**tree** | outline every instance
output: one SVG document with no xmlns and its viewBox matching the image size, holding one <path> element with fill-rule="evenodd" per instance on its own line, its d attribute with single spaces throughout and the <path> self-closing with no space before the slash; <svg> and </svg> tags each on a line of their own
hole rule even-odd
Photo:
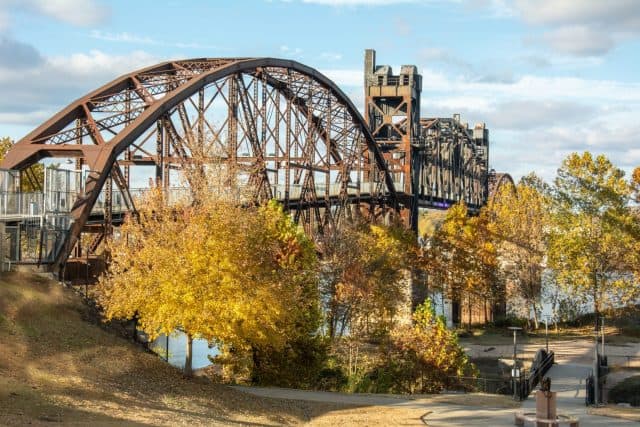
<svg viewBox="0 0 640 427">
<path fill-rule="evenodd" d="M 374 333 L 386 333 L 394 321 L 400 307 L 406 298 L 406 277 L 417 255 L 415 236 L 400 225 L 358 224 L 345 224 L 342 228 L 324 236 L 319 245 L 322 253 L 320 268 L 320 282 L 322 298 L 325 303 L 328 331 L 329 337 L 341 336 L 348 330 L 351 336 L 361 337 Z"/>
<path fill-rule="evenodd" d="M 549 264 L 556 272 L 558 282 L 574 295 L 591 300 L 596 317 L 604 307 L 632 301 L 639 295 L 632 267 L 637 264 L 638 234 L 636 219 L 629 206 L 633 188 L 624 178 L 624 171 L 615 167 L 603 154 L 594 158 L 588 151 L 581 154 L 574 153 L 564 160 L 554 184 L 554 208 L 549 251 Z"/>
<path fill-rule="evenodd" d="M 509 284 L 514 296 L 520 297 L 526 304 L 528 317 L 530 308 L 533 313 L 534 327 L 538 329 L 538 307 L 541 296 L 543 273 L 545 266 L 547 245 L 549 229 L 549 199 L 546 194 L 544 182 L 533 174 L 522 178 L 516 187 L 509 185 L 502 186 L 489 203 L 486 209 L 487 213 L 495 223 L 495 229 L 498 239 L 498 252 L 501 270 Z"/>
<path fill-rule="evenodd" d="M 440 291 L 444 296 L 467 303 L 468 317 L 468 325 L 472 323 L 472 308 L 474 300 L 484 302 L 485 320 L 488 320 L 487 302 L 498 300 L 501 296 L 500 279 L 498 275 L 494 225 L 484 213 L 474 217 L 469 216 L 465 203 L 459 203 L 448 209 L 445 219 L 432 236 L 425 236 L 426 243 L 423 256 L 423 267 L 429 276 L 431 287 Z"/>
<path fill-rule="evenodd" d="M 319 320 L 317 291 L 314 273 L 316 258 L 314 246 L 275 202 L 259 207 L 242 207 L 230 200 L 208 196 L 195 198 L 198 202 L 167 206 L 160 190 L 151 191 L 143 202 L 137 218 L 130 217 L 120 229 L 120 236 L 107 244 L 111 258 L 107 274 L 100 279 L 98 298 L 107 319 L 137 317 L 140 326 L 152 339 L 162 333 L 168 334 L 177 329 L 184 331 L 189 339 L 185 372 L 191 374 L 191 342 L 194 337 L 201 337 L 238 352 L 251 352 L 255 363 L 259 363 L 259 348 L 283 349 L 288 340 L 316 332 Z"/>
<path fill-rule="evenodd" d="M 413 324 L 400 327 L 393 332 L 386 348 L 383 363 L 378 369 L 377 378 L 387 376 L 391 378 L 391 391 L 402 393 L 437 393 L 446 388 L 462 386 L 460 377 L 474 377 L 478 374 L 475 366 L 470 363 L 464 350 L 458 343 L 456 333 L 447 328 L 443 319 L 436 316 L 431 301 L 427 299 L 423 304 L 419 305 L 413 315 Z"/>
<path fill-rule="evenodd" d="M 28 168 L 24 174 L 24 178 L 21 181 L 21 191 L 26 192 L 31 192 L 42 191 L 44 184 L 44 165 L 40 163 L 36 163 Z M 14 143 L 10 137 L 2 137 L 0 140 L 0 161 L 2 161 L 6 155 L 8 151 L 12 148 Z"/>
</svg>

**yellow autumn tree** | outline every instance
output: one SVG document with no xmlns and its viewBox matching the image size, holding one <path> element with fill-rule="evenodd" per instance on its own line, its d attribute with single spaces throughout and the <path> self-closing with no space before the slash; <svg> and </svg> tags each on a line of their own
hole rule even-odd
<svg viewBox="0 0 640 427">
<path fill-rule="evenodd" d="M 465 380 L 477 376 L 478 372 L 476 368 L 469 360 L 463 348 L 459 345 L 456 333 L 446 327 L 444 320 L 436 315 L 431 301 L 427 299 L 424 303 L 418 306 L 413 314 L 413 323 L 395 329 L 383 347 L 383 357 L 380 365 L 376 368 L 374 378 L 375 391 L 402 393 L 438 393 L 447 388 L 473 390 Z"/>
<path fill-rule="evenodd" d="M 548 255 L 550 267 L 554 269 L 559 284 L 571 295 L 592 303 L 596 317 L 605 308 L 634 303 L 640 295 L 637 278 L 638 254 L 640 234 L 636 216 L 630 206 L 634 188 L 635 177 L 629 182 L 624 179 L 624 171 L 616 167 L 603 155 L 594 156 L 588 152 L 571 154 L 563 162 L 553 186 L 554 205 Z"/>
<path fill-rule="evenodd" d="M 493 221 L 498 239 L 498 252 L 501 270 L 509 283 L 509 292 L 511 296 L 517 297 L 524 301 L 527 316 L 533 314 L 534 327 L 538 329 L 538 317 L 540 306 L 543 272 L 546 267 L 546 252 L 550 229 L 550 201 L 544 181 L 532 174 L 521 179 L 517 186 L 509 185 L 502 186 L 490 201 L 485 211 Z"/>
<path fill-rule="evenodd" d="M 320 284 L 326 312 L 329 337 L 342 336 L 347 330 L 352 337 L 363 337 L 371 333 L 388 331 L 402 305 L 406 303 L 406 283 L 405 279 L 417 256 L 417 247 L 414 235 L 399 225 L 361 224 L 345 224 L 342 228 L 324 236 L 320 243 L 322 254 L 320 265 Z"/>
<path fill-rule="evenodd" d="M 485 319 L 489 318 L 489 305 L 501 299 L 502 288 L 498 270 L 498 263 L 494 224 L 484 212 L 477 216 L 470 216 L 464 203 L 459 203 L 450 207 L 443 222 L 431 236 L 425 236 L 425 246 L 423 254 L 423 268 L 428 274 L 430 288 L 439 290 L 450 299 L 457 300 L 462 304 L 466 304 L 468 315 L 467 324 L 471 324 L 473 306 L 482 303 Z"/>
<path fill-rule="evenodd" d="M 137 317 L 140 326 L 152 339 L 162 333 L 168 334 L 177 329 L 184 331 L 188 338 L 187 358 L 184 371 L 189 375 L 191 368 L 191 342 L 194 337 L 201 337 L 223 346 L 231 346 L 242 352 L 257 347 L 283 348 L 287 339 L 302 333 L 311 333 L 317 327 L 318 303 L 314 272 L 316 255 L 312 244 L 275 201 L 260 207 L 242 207 L 231 199 L 207 195 L 168 206 L 161 190 L 151 190 L 140 203 L 138 215 L 127 220 L 115 238 L 107 244 L 111 259 L 107 274 L 101 279 L 98 289 L 98 298 L 107 319 Z"/>
</svg>

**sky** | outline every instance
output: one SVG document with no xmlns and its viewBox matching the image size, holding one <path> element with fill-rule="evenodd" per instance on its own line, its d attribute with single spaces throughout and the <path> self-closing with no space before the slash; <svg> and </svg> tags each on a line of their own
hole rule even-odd
<svg viewBox="0 0 640 427">
<path fill-rule="evenodd" d="M 459 112 L 466 123 L 485 122 L 490 131 L 490 167 L 512 174 L 516 178 L 533 171 L 551 181 L 564 158 L 571 152 L 589 151 L 604 154 L 627 172 L 640 164 L 640 146 L 636 141 L 640 133 L 640 0 L 625 0 L 240 0 L 234 1 L 0 0 L 0 135 L 18 139 L 77 98 L 124 73 L 170 59 L 206 57 L 275 57 L 293 59 L 315 68 L 332 78 L 362 109 L 363 55 L 366 48 L 377 49 L 377 64 L 390 64 L 397 73 L 401 64 L 416 64 L 424 78 L 420 113 L 424 117 L 448 117 Z"/>
</svg>

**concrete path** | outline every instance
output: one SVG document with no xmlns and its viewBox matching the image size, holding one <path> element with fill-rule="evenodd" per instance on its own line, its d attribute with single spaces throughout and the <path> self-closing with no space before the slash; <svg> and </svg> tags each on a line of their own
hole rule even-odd
<svg viewBox="0 0 640 427">
<path fill-rule="evenodd" d="M 580 339 L 573 340 L 554 341 L 550 343 L 550 350 L 554 351 L 556 363 L 585 364 L 592 363 L 594 340 Z M 612 345 L 607 344 L 606 351 L 611 366 L 620 365 L 618 366 L 640 367 L 640 343 L 629 343 Z M 472 358 L 481 358 L 485 357 L 511 359 L 513 354 L 513 344 L 487 345 L 461 342 L 466 353 Z M 532 360 L 536 352 L 545 345 L 537 344 L 518 344 L 518 358 L 528 360 Z"/>
<path fill-rule="evenodd" d="M 240 391 L 266 397 L 294 400 L 301 400 L 361 406 L 378 406 L 419 409 L 429 414 L 424 418 L 428 426 L 437 427 L 513 426 L 514 422 L 515 409 L 470 406 L 435 403 L 427 398 L 423 399 L 408 399 L 399 397 L 381 396 L 365 394 L 352 394 L 298 390 L 292 389 L 235 386 Z M 589 368 L 584 366 L 554 366 L 555 371 L 549 371 L 557 378 L 552 380 L 552 389 L 559 391 L 558 404 L 559 411 L 564 414 L 578 416 L 582 427 L 636 425 L 637 423 L 613 418 L 587 415 L 584 403 L 584 381 L 581 376 L 586 377 Z M 535 411 L 535 402 L 533 398 L 524 402 L 523 411 Z"/>
<path fill-rule="evenodd" d="M 515 409 L 510 409 L 455 405 L 432 402 L 428 399 L 408 399 L 400 397 L 380 396 L 368 394 L 354 394 L 297 390 L 293 389 L 234 386 L 237 390 L 260 396 L 273 398 L 331 403 L 360 406 L 379 406 L 418 409 L 427 414 L 424 418 L 428 426 L 438 427 L 451 426 L 513 426 Z"/>
</svg>

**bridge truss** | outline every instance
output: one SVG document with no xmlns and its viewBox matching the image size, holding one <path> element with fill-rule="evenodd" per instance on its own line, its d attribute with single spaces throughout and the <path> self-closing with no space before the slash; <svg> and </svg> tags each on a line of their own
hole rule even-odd
<svg viewBox="0 0 640 427">
<path fill-rule="evenodd" d="M 338 225 L 346 216 L 354 214 L 379 215 L 400 209 L 392 176 L 388 172 L 383 156 L 359 112 L 341 90 L 319 72 L 293 61 L 267 58 L 223 58 L 166 62 L 125 75 L 75 101 L 18 142 L 2 162 L 3 168 L 25 171 L 33 164 L 47 158 L 67 159 L 83 175 L 78 190 L 70 199 L 68 230 L 50 259 L 57 266 L 63 265 L 71 254 L 80 255 L 82 251 L 95 251 L 104 237 L 112 231 L 116 204 L 135 212 L 135 187 L 148 185 L 170 189 L 176 186 L 180 170 L 203 158 L 223 166 L 249 194 L 250 202 L 257 203 L 274 198 L 281 201 L 308 233 L 313 234 Z M 97 204 L 103 206 L 97 223 L 94 216 Z M 82 245 L 82 232 L 94 235 Z"/>
</svg>

